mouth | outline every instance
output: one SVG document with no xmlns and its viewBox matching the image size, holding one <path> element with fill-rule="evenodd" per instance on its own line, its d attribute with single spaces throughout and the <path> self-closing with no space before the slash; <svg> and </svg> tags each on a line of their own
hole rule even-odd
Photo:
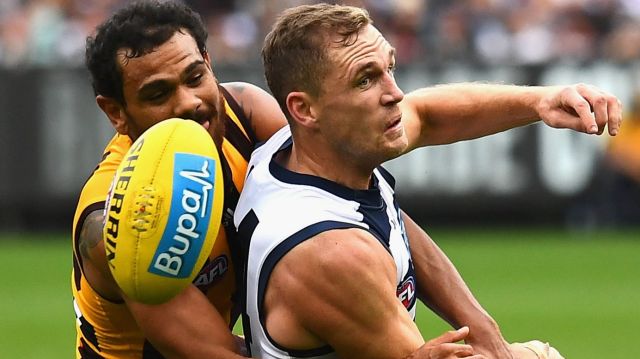
<svg viewBox="0 0 640 359">
<path fill-rule="evenodd" d="M 401 127 L 402 120 L 402 116 L 400 115 L 396 117 L 389 123 L 388 122 L 386 129 L 387 131 L 392 130 L 399 129 L 397 128 Z"/>
<path fill-rule="evenodd" d="M 210 125 L 210 121 L 205 119 L 189 119 L 192 121 L 197 123 L 207 130 L 209 129 Z"/>
<path fill-rule="evenodd" d="M 189 118 L 202 126 L 207 130 L 209 129 L 211 122 L 212 116 L 208 116 L 207 114 L 203 113 L 196 113 L 198 114 L 194 114 L 191 116 L 186 118 Z"/>
</svg>

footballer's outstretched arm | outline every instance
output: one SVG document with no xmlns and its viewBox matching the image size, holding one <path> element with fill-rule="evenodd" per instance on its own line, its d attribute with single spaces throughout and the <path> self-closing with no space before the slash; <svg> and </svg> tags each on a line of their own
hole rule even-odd
<svg viewBox="0 0 640 359">
<path fill-rule="evenodd" d="M 107 262 L 102 233 L 103 216 L 102 209 L 91 213 L 84 222 L 79 236 L 79 246 L 85 276 L 96 292 L 111 301 L 120 301 L 124 300 L 146 338 L 167 358 L 241 358 L 237 344 L 226 324 L 215 308 L 198 288 L 191 285 L 177 296 L 164 304 L 156 305 L 143 304 L 126 298 L 121 292 L 112 276 Z"/>
<path fill-rule="evenodd" d="M 541 120 L 546 124 L 554 128 L 566 128 L 590 134 L 601 134 L 607 126 L 610 135 L 616 135 L 622 122 L 622 107 L 620 99 L 593 86 L 581 84 L 569 86 L 554 86 L 534 87 L 491 84 L 467 83 L 443 85 L 420 89 L 407 94 L 400 104 L 403 114 L 403 120 L 409 141 L 409 150 L 426 145 L 443 144 L 485 136 Z"/>
<path fill-rule="evenodd" d="M 324 232 L 309 239 L 295 247 L 276 264 L 269 280 L 265 296 L 266 326 L 270 336 L 279 344 L 287 347 L 305 349 L 329 345 L 335 350 L 339 357 L 350 358 L 481 358 L 474 355 L 469 345 L 454 343 L 466 337 L 466 329 L 448 333 L 426 344 L 408 312 L 396 296 L 396 280 L 395 265 L 390 255 L 372 235 L 360 229 L 343 229 Z"/>
</svg>

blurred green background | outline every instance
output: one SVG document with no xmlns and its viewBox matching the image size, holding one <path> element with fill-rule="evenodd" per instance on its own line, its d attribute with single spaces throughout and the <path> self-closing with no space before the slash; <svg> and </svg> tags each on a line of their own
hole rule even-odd
<svg viewBox="0 0 640 359">
<path fill-rule="evenodd" d="M 478 299 L 499 323 L 506 338 L 511 341 L 524 341 L 536 338 L 552 343 L 567 358 L 640 358 L 640 348 L 636 345 L 640 319 L 640 228 L 614 231 L 572 232 L 550 229 L 492 229 L 471 228 L 462 230 L 431 228 L 427 230 L 454 262 Z M 70 291 L 71 248 L 68 236 L 61 234 L 44 235 L 0 234 L 0 280 L 3 286 L 0 302 L 0 358 L 73 358 L 74 336 L 74 316 Z M 425 337 L 433 337 L 450 328 L 421 305 L 418 310 L 418 324 Z"/>
</svg>

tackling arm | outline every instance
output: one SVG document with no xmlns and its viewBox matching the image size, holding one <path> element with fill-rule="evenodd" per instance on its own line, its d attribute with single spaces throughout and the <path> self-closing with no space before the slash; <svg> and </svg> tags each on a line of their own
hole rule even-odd
<svg viewBox="0 0 640 359">
<path fill-rule="evenodd" d="M 481 137 L 531 123 L 541 119 L 545 124 L 555 128 L 566 128 L 590 134 L 602 133 L 607 125 L 610 135 L 616 135 L 622 120 L 622 106 L 617 98 L 593 86 L 585 85 L 532 87 L 507 85 L 467 83 L 459 84 L 441 85 L 417 90 L 406 95 L 400 105 L 403 112 L 403 119 L 409 140 L 409 150 L 426 145 L 444 144 Z"/>
<path fill-rule="evenodd" d="M 248 83 L 240 82 L 222 84 L 233 96 L 245 112 L 245 115 L 250 122 L 258 141 L 266 141 L 276 132 L 287 124 L 285 117 L 275 99 L 265 91 L 257 86 Z"/>
<path fill-rule="evenodd" d="M 111 301 L 119 301 L 123 299 L 147 339 L 167 358 L 241 358 L 237 344 L 222 317 L 199 289 L 192 285 L 168 302 L 158 305 L 149 305 L 136 302 L 125 297 L 118 288 L 108 268 L 102 235 L 103 214 L 101 210 L 92 212 L 86 219 L 81 231 L 79 242 L 80 253 L 83 259 L 83 272 L 95 291 Z"/>
<path fill-rule="evenodd" d="M 403 212 L 403 218 L 409 241 L 416 274 L 417 290 L 420 300 L 431 309 L 454 327 L 469 326 L 470 334 L 465 341 L 474 347 L 475 351 L 486 355 L 490 358 L 511 358 L 507 343 L 503 338 L 497 324 L 493 319 L 482 307 L 473 295 L 455 267 L 446 255 L 437 245 L 407 214 Z"/>
<path fill-rule="evenodd" d="M 167 358 L 242 358 L 236 341 L 221 316 L 197 287 L 190 285 L 186 289 L 166 303 L 155 305 L 144 304 L 130 300 L 125 297 L 125 301 L 143 332 L 150 342 Z"/>
</svg>

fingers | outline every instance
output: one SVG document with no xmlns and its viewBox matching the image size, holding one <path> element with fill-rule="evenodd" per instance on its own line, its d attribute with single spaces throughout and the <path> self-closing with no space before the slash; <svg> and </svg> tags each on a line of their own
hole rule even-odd
<svg viewBox="0 0 640 359">
<path fill-rule="evenodd" d="M 432 345 L 425 344 L 416 352 L 412 354 L 411 358 L 449 359 L 459 358 L 483 359 L 487 357 L 481 354 L 475 354 L 472 346 L 466 344 L 448 343 L 442 343 L 444 344 Z"/>
<path fill-rule="evenodd" d="M 594 134 L 602 134 L 607 126 L 610 135 L 614 136 L 618 133 L 622 120 L 622 107 L 621 103 L 616 97 L 593 86 L 579 84 L 574 87 L 582 100 L 574 99 L 575 103 L 574 108 L 585 128 L 587 133 Z"/>
<path fill-rule="evenodd" d="M 576 85 L 576 91 L 565 91 L 566 95 L 566 104 L 572 108 L 578 116 L 585 132 L 591 134 L 596 134 L 598 131 L 598 126 L 596 120 L 598 112 L 602 117 L 602 106 L 599 107 L 597 113 L 595 110 L 592 114 L 592 102 L 588 99 L 593 99 L 594 96 L 591 89 L 584 85 Z"/>
<path fill-rule="evenodd" d="M 469 328 L 465 326 L 457 330 L 446 332 L 438 337 L 431 340 L 424 344 L 418 352 L 415 358 L 422 358 L 425 353 L 427 358 L 458 358 L 483 359 L 486 357 L 480 354 L 475 354 L 473 347 L 467 344 L 458 344 L 457 342 L 464 340 L 469 335 Z"/>
<path fill-rule="evenodd" d="M 436 338 L 430 340 L 425 344 L 428 346 L 433 346 L 446 343 L 454 343 L 465 339 L 469 333 L 469 327 L 465 326 L 453 331 L 448 331 Z"/>
<path fill-rule="evenodd" d="M 608 112 L 608 130 L 610 135 L 613 136 L 617 135 L 622 124 L 623 119 L 622 116 L 622 104 L 620 100 L 616 98 L 610 98 L 607 106 Z"/>
<path fill-rule="evenodd" d="M 480 354 L 474 354 L 474 350 L 470 345 L 464 344 L 444 343 L 446 344 L 441 344 L 435 347 L 431 353 L 434 358 L 484 358 L 484 356 Z"/>
</svg>

